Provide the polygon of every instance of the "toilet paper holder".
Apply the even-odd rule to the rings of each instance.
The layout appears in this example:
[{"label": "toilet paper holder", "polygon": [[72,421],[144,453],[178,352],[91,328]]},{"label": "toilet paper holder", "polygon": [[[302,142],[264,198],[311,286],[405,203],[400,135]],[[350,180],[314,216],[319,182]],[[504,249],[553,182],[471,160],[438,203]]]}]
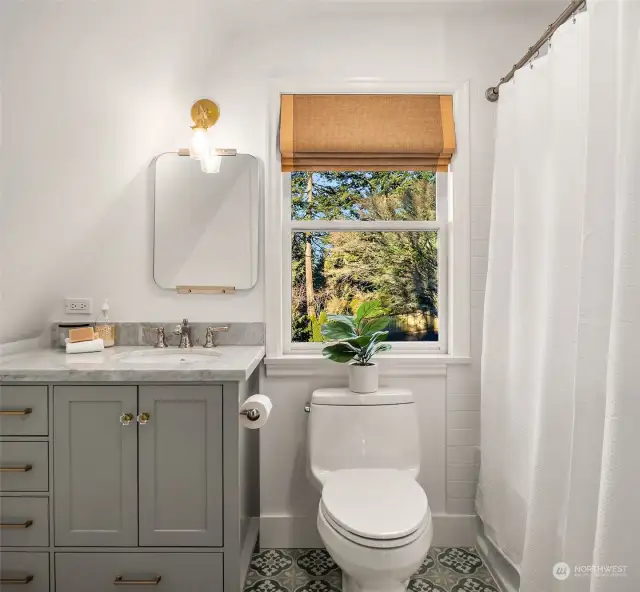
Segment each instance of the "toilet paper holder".
[{"label": "toilet paper holder", "polygon": [[247,410],[241,410],[238,414],[245,416],[251,421],[257,421],[260,417],[260,412],[256,409],[249,409]]}]

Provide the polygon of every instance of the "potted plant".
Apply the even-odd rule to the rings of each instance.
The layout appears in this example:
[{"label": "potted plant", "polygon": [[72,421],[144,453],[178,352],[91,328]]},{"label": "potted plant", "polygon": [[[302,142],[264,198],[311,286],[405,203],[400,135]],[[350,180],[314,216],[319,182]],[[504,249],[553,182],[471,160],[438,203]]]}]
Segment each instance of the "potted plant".
[{"label": "potted plant", "polygon": [[391,346],[382,342],[386,340],[389,332],[385,330],[389,323],[389,317],[380,316],[381,310],[380,302],[376,300],[363,302],[357,309],[355,316],[343,315],[328,315],[328,322],[322,325],[321,333],[328,340],[338,342],[327,346],[323,350],[323,355],[330,360],[340,363],[350,363],[349,370],[349,386],[351,391],[358,393],[371,393],[376,391],[378,387],[378,366],[370,360],[378,352],[391,350]]}]

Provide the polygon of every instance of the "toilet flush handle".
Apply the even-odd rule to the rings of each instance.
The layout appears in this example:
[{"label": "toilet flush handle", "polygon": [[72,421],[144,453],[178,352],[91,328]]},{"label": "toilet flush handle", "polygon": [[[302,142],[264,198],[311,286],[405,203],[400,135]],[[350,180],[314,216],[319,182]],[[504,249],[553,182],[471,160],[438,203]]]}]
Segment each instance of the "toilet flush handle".
[{"label": "toilet flush handle", "polygon": [[308,402],[306,405],[305,403],[304,409],[305,413],[310,413],[311,409],[311,408]]}]

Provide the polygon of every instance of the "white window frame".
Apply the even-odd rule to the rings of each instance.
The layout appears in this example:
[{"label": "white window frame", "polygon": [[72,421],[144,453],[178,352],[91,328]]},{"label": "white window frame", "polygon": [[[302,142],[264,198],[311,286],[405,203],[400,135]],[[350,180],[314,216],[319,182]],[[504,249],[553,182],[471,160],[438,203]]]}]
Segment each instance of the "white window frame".
[{"label": "white window frame", "polygon": [[437,199],[436,204],[436,221],[373,221],[367,222],[347,220],[319,220],[315,221],[291,220],[291,173],[283,173],[283,243],[282,247],[283,279],[282,293],[283,347],[283,354],[319,353],[326,344],[310,342],[292,342],[291,312],[292,308],[292,285],[291,278],[292,264],[291,233],[296,232],[325,231],[330,232],[351,231],[356,232],[377,231],[381,232],[388,231],[404,232],[409,231],[435,231],[438,235],[438,312],[439,326],[444,327],[444,331],[440,331],[438,342],[392,342],[394,353],[447,353],[447,290],[448,286],[447,275],[447,246],[448,210],[447,201],[448,173],[437,173],[436,182]]},{"label": "white window frame", "polygon": [[[265,179],[266,200],[265,207],[265,298],[267,367],[285,367],[289,362],[302,361],[307,365],[314,359],[321,359],[321,343],[291,343],[291,231],[371,230],[384,231],[437,230],[439,237],[439,312],[440,340],[436,342],[393,342],[393,351],[381,354],[379,358],[408,359],[438,363],[470,361],[470,218],[469,175],[469,82],[458,83],[414,81],[407,82],[356,80],[328,81],[278,80],[270,82]],[[453,94],[457,149],[448,173],[437,173],[437,218],[436,222],[420,221],[357,222],[351,221],[292,221],[290,210],[290,174],[282,173],[277,139],[280,115],[280,95],[291,94],[347,93],[352,94]]]}]

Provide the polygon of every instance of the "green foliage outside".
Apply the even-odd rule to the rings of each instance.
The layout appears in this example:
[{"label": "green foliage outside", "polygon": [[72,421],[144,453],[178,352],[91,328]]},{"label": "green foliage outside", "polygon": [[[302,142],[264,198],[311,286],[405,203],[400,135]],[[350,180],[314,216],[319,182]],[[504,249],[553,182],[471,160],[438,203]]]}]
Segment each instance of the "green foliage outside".
[{"label": "green foliage outside", "polygon": [[[295,232],[292,237],[292,337],[295,342],[324,341],[320,328],[326,321],[326,315],[354,314],[361,302],[375,300],[380,302],[380,313],[390,317],[390,340],[436,340],[438,307],[438,248],[436,232]],[[436,203],[435,174],[428,172],[393,171],[389,172],[325,172],[319,173],[297,172],[292,174],[292,218],[296,220],[388,220],[392,221],[435,220]]]},{"label": "green foliage outside", "polygon": [[385,330],[390,321],[388,317],[380,316],[381,306],[379,301],[366,301],[359,306],[355,315],[328,315],[328,322],[322,325],[321,331],[323,336],[329,341],[339,341],[323,348],[323,355],[333,361],[341,363],[352,362],[357,365],[370,365],[370,360],[376,353],[391,350],[391,345],[383,343],[387,338],[389,332]]}]

